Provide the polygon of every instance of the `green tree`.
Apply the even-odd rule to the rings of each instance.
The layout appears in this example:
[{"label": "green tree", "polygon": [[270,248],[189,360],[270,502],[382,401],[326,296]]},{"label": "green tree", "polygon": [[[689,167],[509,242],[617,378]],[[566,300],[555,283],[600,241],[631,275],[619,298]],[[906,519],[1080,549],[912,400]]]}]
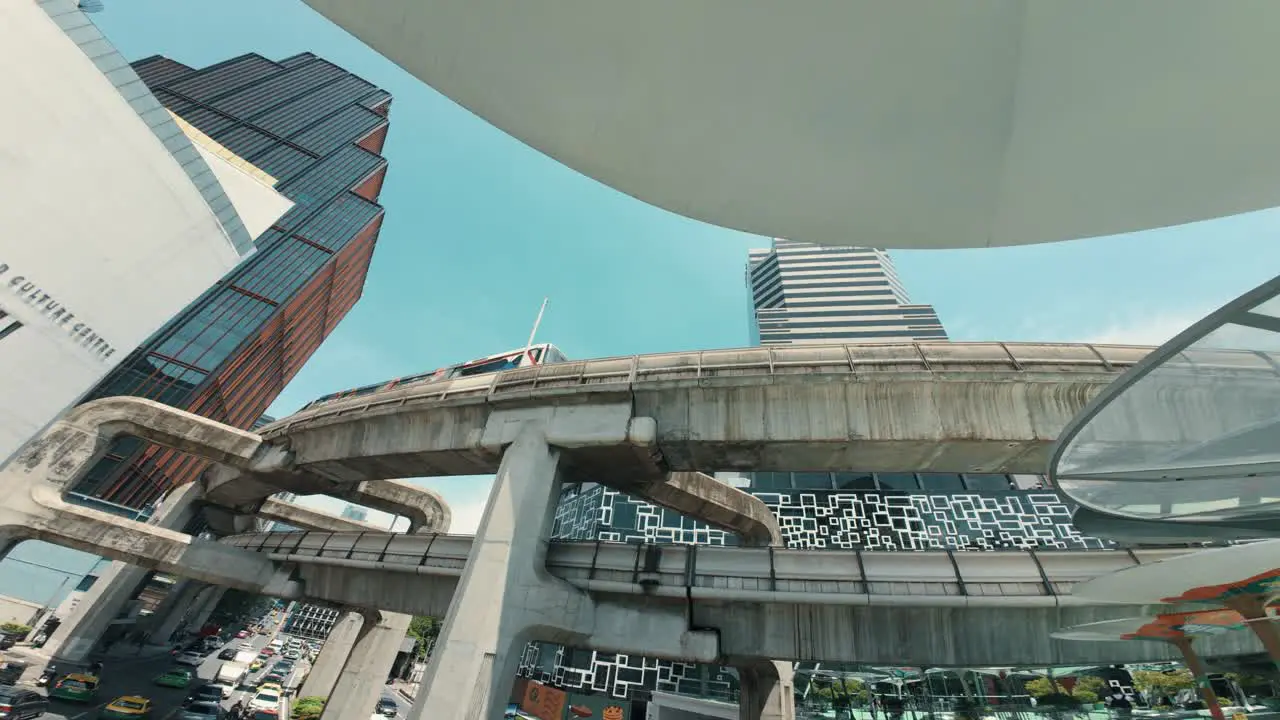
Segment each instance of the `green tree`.
[{"label": "green tree", "polygon": [[810,696],[825,704],[839,708],[846,708],[853,704],[865,703],[870,698],[870,692],[862,681],[852,678],[832,678],[825,676],[818,676],[813,678]]},{"label": "green tree", "polygon": [[13,622],[5,622],[0,625],[0,634],[19,636],[25,636],[32,630],[31,626]]},{"label": "green tree", "polygon": [[327,698],[320,696],[308,696],[300,698],[294,703],[291,715],[294,720],[314,720],[322,714],[325,704]]},{"label": "green tree", "polygon": [[1164,696],[1172,697],[1182,690],[1195,688],[1195,684],[1193,676],[1188,670],[1181,669],[1168,671],[1136,671],[1132,673],[1134,688],[1145,695],[1154,702],[1158,702]]},{"label": "green tree", "polygon": [[442,623],[440,619],[427,616],[415,616],[411,621],[406,635],[415,638],[418,642],[416,651],[420,657],[426,654],[427,650],[438,636],[442,628]]}]

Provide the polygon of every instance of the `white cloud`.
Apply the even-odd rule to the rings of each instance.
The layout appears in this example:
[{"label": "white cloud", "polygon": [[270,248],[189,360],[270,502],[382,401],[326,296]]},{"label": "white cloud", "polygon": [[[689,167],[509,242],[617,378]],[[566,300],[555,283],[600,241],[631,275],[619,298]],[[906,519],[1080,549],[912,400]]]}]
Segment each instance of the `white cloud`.
[{"label": "white cloud", "polygon": [[1101,344],[1144,345],[1161,345],[1208,314],[1207,310],[1168,314],[1153,314],[1142,316],[1115,317],[1101,330],[1081,339],[1080,342]]}]

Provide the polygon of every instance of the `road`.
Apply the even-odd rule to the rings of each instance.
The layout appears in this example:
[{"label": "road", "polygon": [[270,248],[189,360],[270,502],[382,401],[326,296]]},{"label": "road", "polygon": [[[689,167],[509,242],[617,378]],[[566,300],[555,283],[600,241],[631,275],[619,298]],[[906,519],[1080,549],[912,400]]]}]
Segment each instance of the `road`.
[{"label": "road", "polygon": [[[154,705],[150,720],[166,720],[176,714],[185,698],[201,684],[212,682],[220,666],[226,661],[218,659],[215,650],[196,671],[200,680],[186,689],[163,688],[154,684],[151,680],[173,666],[170,656],[137,659],[115,658],[104,661],[97,704],[87,705],[51,699],[49,709],[45,716],[46,720],[88,720],[97,716],[98,712],[105,704],[122,695],[135,694],[150,698]],[[223,704],[229,708],[237,699],[247,703],[253,694],[251,690],[239,690]],[[259,634],[249,640],[258,651],[270,642],[272,634]],[[271,669],[269,665],[250,675],[245,687],[252,687]],[[300,672],[306,668],[305,663],[299,663],[297,670],[289,680],[295,684]],[[233,640],[229,643],[234,647],[247,640]]]}]

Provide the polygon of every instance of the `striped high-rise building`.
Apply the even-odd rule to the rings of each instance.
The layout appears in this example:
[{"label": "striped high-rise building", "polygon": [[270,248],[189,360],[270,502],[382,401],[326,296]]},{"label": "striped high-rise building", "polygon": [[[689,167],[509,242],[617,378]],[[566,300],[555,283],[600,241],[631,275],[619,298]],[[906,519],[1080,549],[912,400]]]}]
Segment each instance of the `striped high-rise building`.
[{"label": "striped high-rise building", "polygon": [[932,305],[911,304],[887,253],[877,248],[832,247],[775,239],[771,248],[750,250],[746,273],[751,305],[749,325],[753,345],[768,345],[946,340],[947,336]]}]

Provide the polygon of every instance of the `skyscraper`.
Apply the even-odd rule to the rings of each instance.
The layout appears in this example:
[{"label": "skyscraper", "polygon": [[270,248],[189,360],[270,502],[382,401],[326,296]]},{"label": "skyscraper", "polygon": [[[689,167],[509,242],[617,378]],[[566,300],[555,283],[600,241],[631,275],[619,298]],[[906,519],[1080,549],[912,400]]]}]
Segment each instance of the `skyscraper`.
[{"label": "skyscraper", "polygon": [[368,518],[368,510],[358,506],[347,504],[340,513],[342,518],[358,522],[366,522]]},{"label": "skyscraper", "polygon": [[[251,53],[198,70],[159,55],[133,63],[133,68],[168,110],[275,181],[275,188],[296,204],[255,241],[257,251],[144,343],[99,384],[87,399],[119,395],[145,396],[240,428],[250,428],[359,298],[384,214],[377,201],[388,163],[380,154],[387,132],[390,94],[309,52],[275,62]],[[77,491],[132,508],[145,506],[170,487],[194,480],[207,463],[184,454],[128,438],[115,442],[104,459],[90,471]]]},{"label": "skyscraper", "polygon": [[749,324],[752,345],[776,345],[806,343],[907,342],[947,340],[947,336],[932,306],[911,304],[889,256],[882,250],[870,248],[832,247],[775,239],[771,248],[750,250],[746,273],[751,309]]}]

